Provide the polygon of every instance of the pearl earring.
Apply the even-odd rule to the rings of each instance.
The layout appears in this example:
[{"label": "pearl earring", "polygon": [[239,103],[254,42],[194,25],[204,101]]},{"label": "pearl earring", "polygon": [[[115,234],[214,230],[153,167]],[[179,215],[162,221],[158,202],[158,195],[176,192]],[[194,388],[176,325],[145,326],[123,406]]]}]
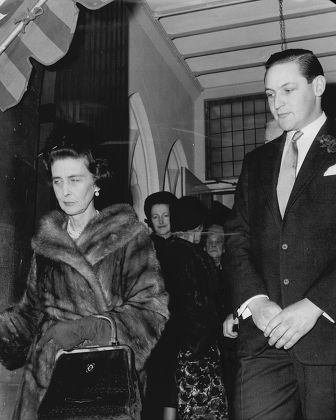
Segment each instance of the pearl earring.
[{"label": "pearl earring", "polygon": [[97,198],[99,195],[99,190],[96,190],[94,193],[94,194]]}]

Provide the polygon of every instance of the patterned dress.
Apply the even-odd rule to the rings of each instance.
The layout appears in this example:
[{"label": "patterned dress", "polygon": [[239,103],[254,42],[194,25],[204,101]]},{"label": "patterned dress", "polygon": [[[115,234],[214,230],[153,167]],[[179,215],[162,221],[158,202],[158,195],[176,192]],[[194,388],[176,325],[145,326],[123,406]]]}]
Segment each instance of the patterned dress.
[{"label": "patterned dress", "polygon": [[193,353],[189,350],[179,352],[178,359],[178,364],[176,377],[179,390],[178,395],[178,410],[179,420],[228,420],[228,407],[225,389],[223,384],[220,360],[218,349],[212,345],[203,356],[202,358],[193,356]]}]

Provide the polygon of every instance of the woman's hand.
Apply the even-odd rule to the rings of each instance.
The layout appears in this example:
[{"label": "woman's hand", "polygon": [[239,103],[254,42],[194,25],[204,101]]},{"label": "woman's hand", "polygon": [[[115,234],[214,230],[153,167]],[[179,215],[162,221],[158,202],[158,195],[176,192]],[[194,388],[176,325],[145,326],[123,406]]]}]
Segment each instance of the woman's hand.
[{"label": "woman's hand", "polygon": [[239,335],[238,334],[235,330],[234,332],[234,326],[238,324],[238,320],[233,318],[233,314],[232,313],[228,315],[223,323],[223,335],[226,337],[231,338],[235,338]]},{"label": "woman's hand", "polygon": [[77,346],[86,340],[93,341],[98,333],[105,324],[109,327],[107,323],[100,319],[93,316],[88,316],[76,320],[59,322],[47,330],[41,339],[38,345],[39,347],[43,347],[48,342],[52,340],[61,348],[65,350],[69,350]]}]

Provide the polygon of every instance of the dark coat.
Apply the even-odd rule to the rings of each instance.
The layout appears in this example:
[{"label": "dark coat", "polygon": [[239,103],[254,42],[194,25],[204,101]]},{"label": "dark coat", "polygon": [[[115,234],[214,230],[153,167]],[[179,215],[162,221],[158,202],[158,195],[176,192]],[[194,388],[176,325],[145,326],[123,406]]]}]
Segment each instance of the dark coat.
[{"label": "dark coat", "polygon": [[173,330],[178,344],[178,348],[184,350],[189,349],[196,355],[208,350],[209,346],[215,344],[221,327],[219,289],[219,277],[214,262],[200,245],[191,243],[178,237],[173,236],[166,240],[166,246],[159,259],[170,297],[170,307],[171,318],[166,327]]},{"label": "dark coat", "polygon": [[[335,129],[328,120],[320,130],[309,151],[297,176],[283,220],[279,211],[276,190],[278,176],[285,139],[285,135],[257,149],[246,156],[236,192],[233,214],[226,226],[226,232],[232,233],[227,242],[227,253],[230,264],[229,268],[234,291],[234,307],[238,308],[244,301],[257,294],[265,294],[283,308],[306,297],[336,320],[336,176],[322,176],[329,167],[336,164],[336,153],[330,153],[318,143],[320,136],[326,134],[335,135]],[[292,350],[301,362],[307,364],[336,364],[336,327],[322,315],[312,330],[299,341]],[[256,354],[268,345],[263,333],[255,327],[251,318],[240,322],[239,346],[241,354]]]},{"label": "dark coat", "polygon": [[[106,209],[89,222],[76,244],[72,240],[65,230],[66,216],[56,210],[43,218],[37,233],[32,242],[34,253],[32,260],[26,291],[20,303],[4,312],[0,316],[0,360],[7,368],[15,368],[25,363],[23,378],[14,418],[22,420],[35,420],[38,406],[49,383],[54,364],[55,353],[58,349],[52,340],[40,350],[36,347],[45,330],[57,321],[74,319],[95,314],[103,314],[116,320],[119,341],[130,346],[134,350],[137,371],[141,371],[145,362],[158,339],[168,317],[167,298],[152,244],[146,229],[138,220],[132,208],[127,205],[119,204]],[[85,345],[96,344],[86,340]]]},{"label": "dark coat", "polygon": [[167,239],[151,234],[162,270],[162,274],[170,297],[169,308],[171,316],[159,341],[149,360],[148,367],[148,389],[145,413],[145,418],[159,418],[158,414],[152,414],[153,406],[164,406],[177,407],[177,386],[175,377],[177,365],[177,358],[180,351],[190,350],[196,358],[202,359],[203,355],[207,352],[210,346],[217,345],[217,341],[221,328],[218,275],[216,268],[212,260],[200,246],[189,242],[173,235]]}]

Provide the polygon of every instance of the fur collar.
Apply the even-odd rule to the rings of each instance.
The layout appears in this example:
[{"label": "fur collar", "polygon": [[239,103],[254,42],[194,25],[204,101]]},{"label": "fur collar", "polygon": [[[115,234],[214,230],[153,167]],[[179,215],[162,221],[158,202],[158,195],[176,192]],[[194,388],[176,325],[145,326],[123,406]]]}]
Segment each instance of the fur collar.
[{"label": "fur collar", "polygon": [[139,222],[135,213],[131,206],[127,204],[116,204],[105,209],[88,223],[79,239],[76,243],[70,238],[66,230],[66,226],[68,218],[65,214],[59,211],[53,211],[42,217],[39,227],[36,234],[32,240],[32,247],[36,254],[39,254],[51,260],[64,262],[72,266],[82,273],[82,266],[91,266],[91,267],[111,253],[122,247],[133,238],[141,231],[145,229],[143,225]]}]

